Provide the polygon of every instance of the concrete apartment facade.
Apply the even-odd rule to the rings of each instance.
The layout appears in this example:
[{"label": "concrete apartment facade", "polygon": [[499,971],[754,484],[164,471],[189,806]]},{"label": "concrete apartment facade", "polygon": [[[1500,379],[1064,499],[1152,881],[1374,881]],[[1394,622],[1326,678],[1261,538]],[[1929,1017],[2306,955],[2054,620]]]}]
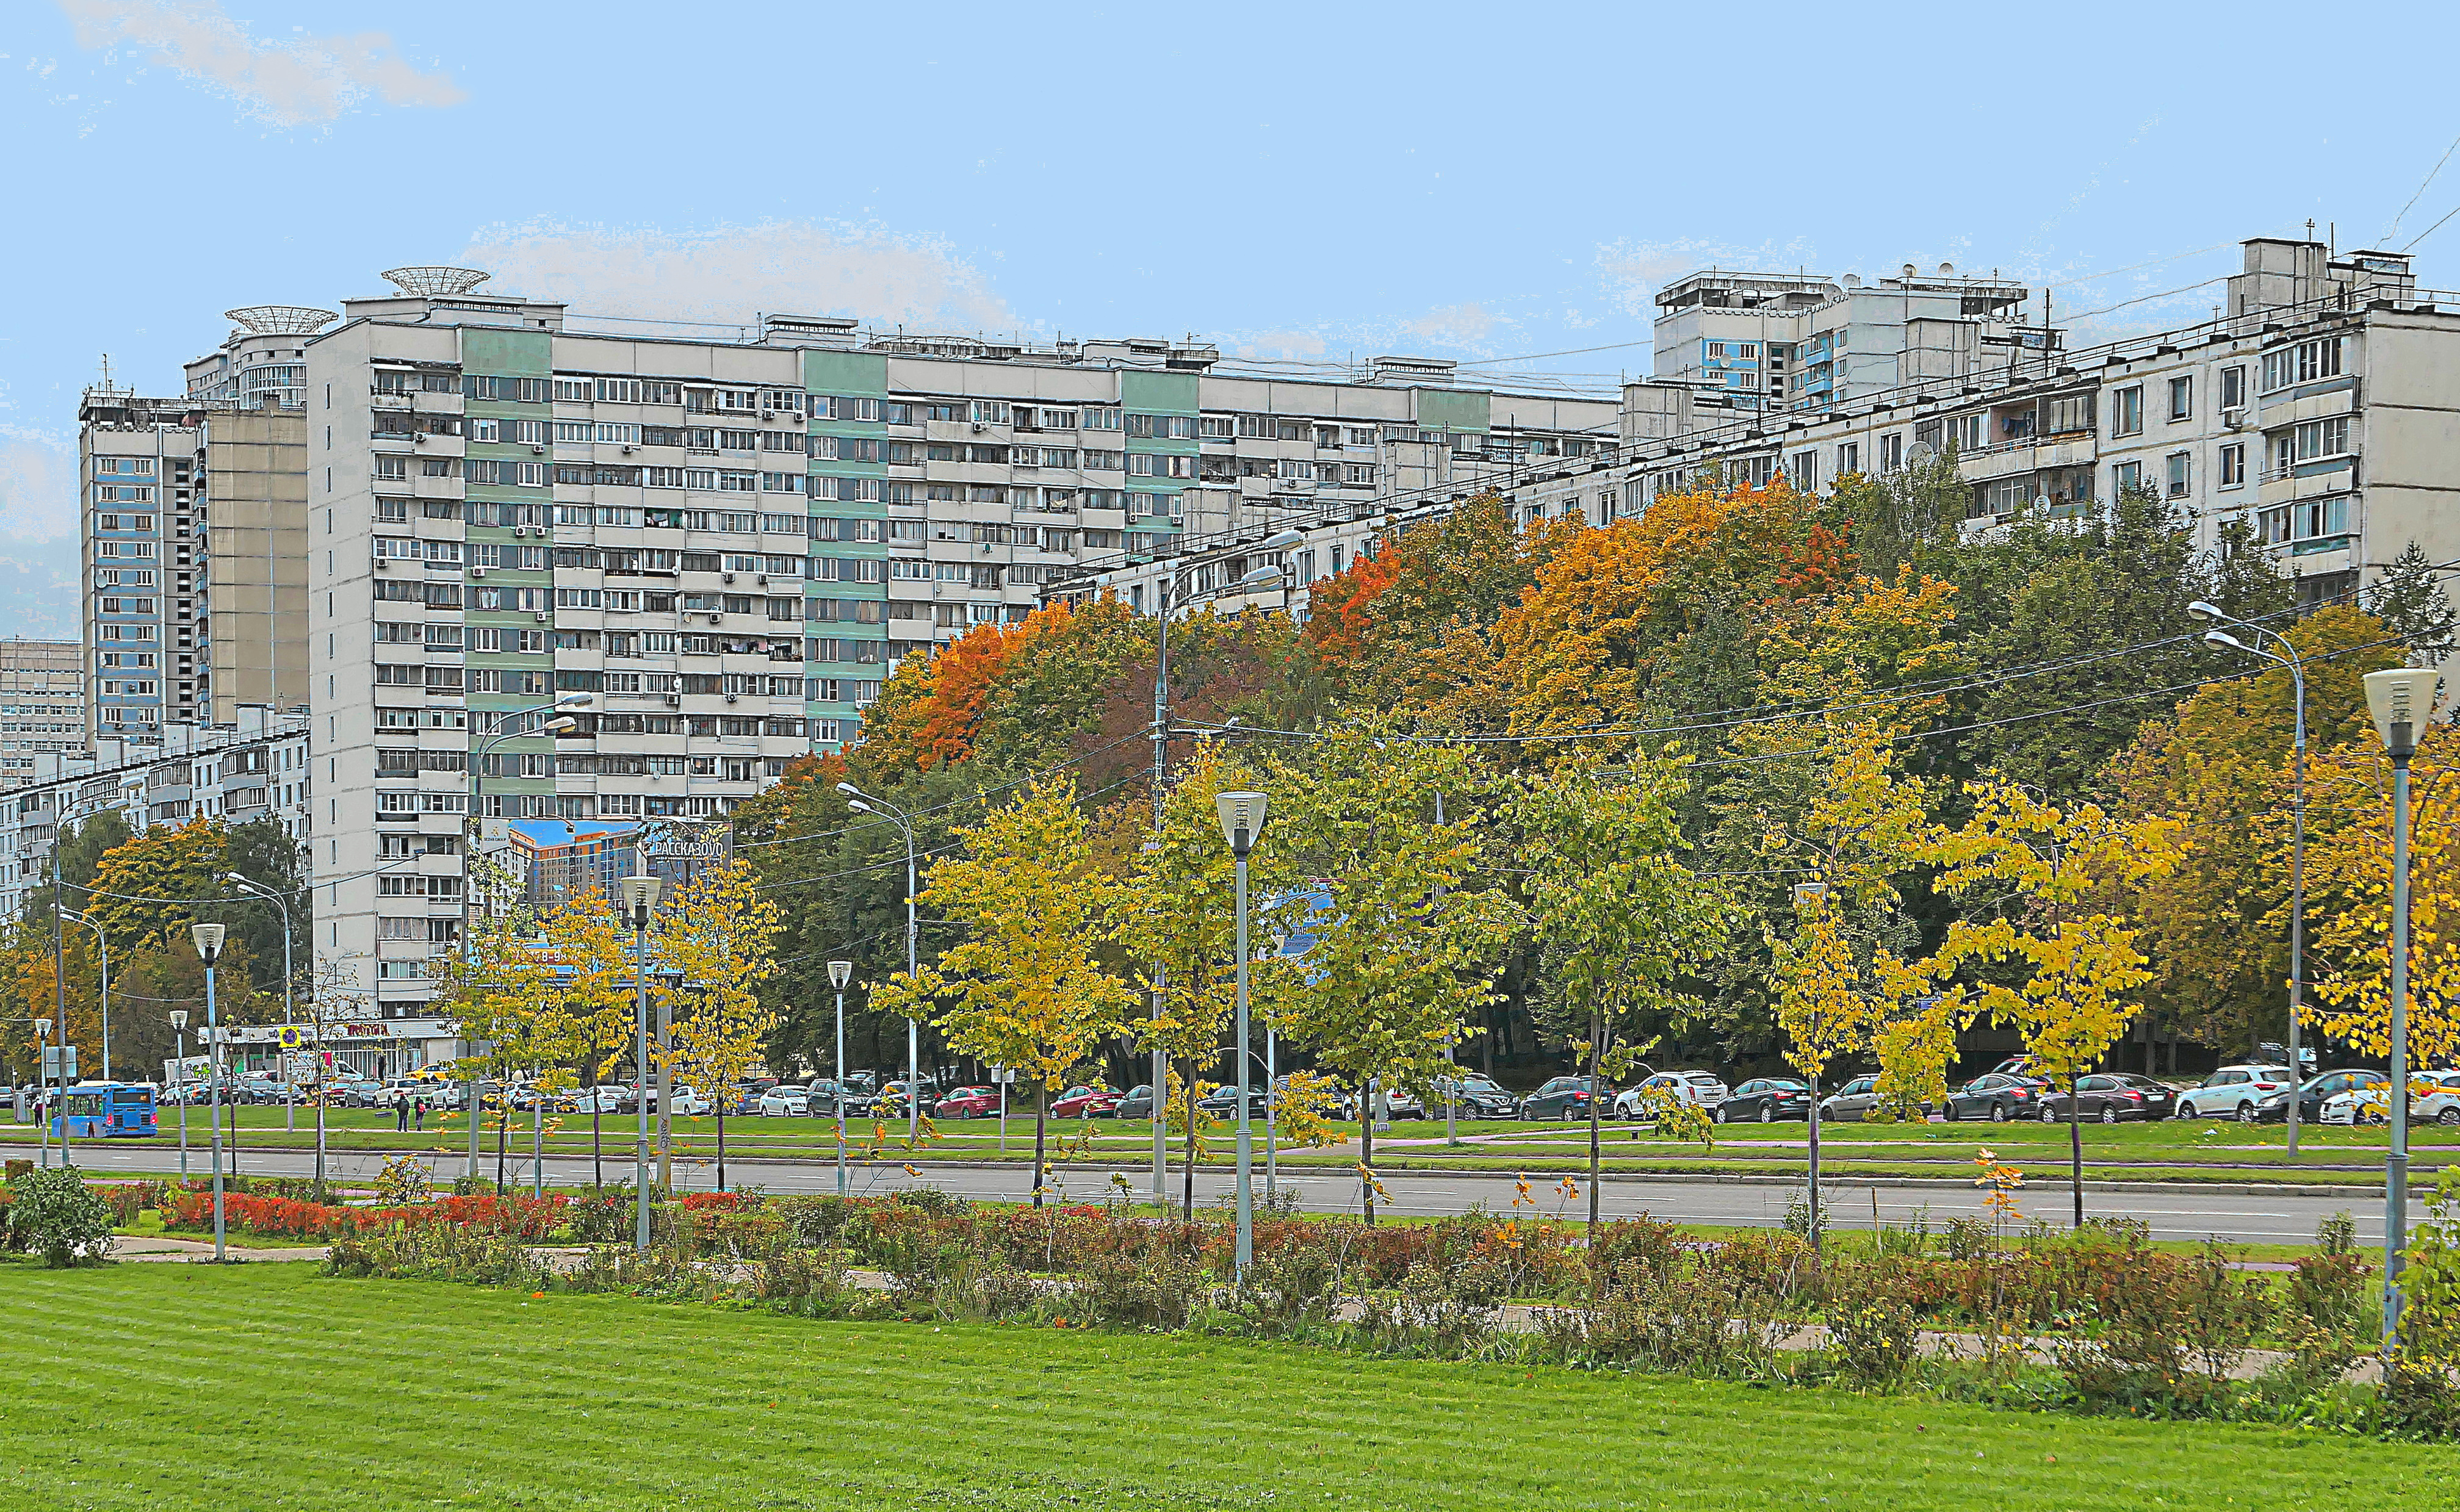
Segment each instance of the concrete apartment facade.
[{"label": "concrete apartment facade", "polygon": [[771,316],[732,342],[597,330],[557,304],[480,292],[483,273],[397,268],[395,294],[344,303],[339,326],[306,339],[308,682],[315,747],[318,956],[363,963],[385,1016],[419,1018],[458,929],[465,814],[477,791],[478,845],[551,893],[604,872],[641,830],[716,819],[803,755],[853,742],[880,682],[903,658],[1032,612],[1048,580],[1107,557],[1163,558],[1182,536],[1261,527],[1402,487],[1476,486],[1525,458],[1577,458],[1611,444],[1614,403],[1461,388],[1450,364],[1394,357],[1342,378],[1230,370],[1211,346],[1139,341],[1021,344],[864,331],[850,319]]},{"label": "concrete apartment facade", "polygon": [[[2053,332],[2007,322],[2013,286],[1992,284],[1960,334],[1930,328],[1952,321],[1943,311],[1897,325],[1898,349],[1884,350],[1885,321],[1854,323],[1861,284],[1778,279],[1768,298],[1803,301],[1768,318],[1785,320],[1790,363],[1801,363],[1807,329],[1850,329],[1849,350],[1876,375],[1916,373],[1886,388],[1849,366],[1841,400],[1812,385],[1773,389],[1761,370],[1745,387],[1701,375],[1701,342],[1741,340],[1688,304],[1660,318],[1680,339],[1661,355],[1675,373],[1624,386],[1616,444],[1577,464],[1527,460],[1492,485],[1527,519],[1575,514],[1598,525],[1644,512],[1653,498],[1716,478],[1761,485],[1781,473],[1798,488],[1827,493],[1846,474],[1882,473],[1946,453],[1970,488],[1962,529],[1986,533],[2028,514],[2054,518],[2103,509],[2131,486],[2153,490],[2189,516],[2200,549],[2213,549],[2224,525],[2240,520],[2310,602],[2346,597],[2414,541],[2435,561],[2460,560],[2460,483],[2449,467],[2460,427],[2460,294],[2417,289],[2406,257],[2370,251],[2335,256],[2322,243],[2254,238],[2215,320],[2071,352]],[[1410,520],[1445,512],[1480,491],[1454,486],[1394,494],[1300,520],[1304,541],[1285,556],[1297,592],[1240,597],[1226,589],[1259,561],[1260,528],[1189,539],[1168,570],[1188,572],[1225,607],[1305,607],[1305,588]],[[1062,597],[1112,591],[1141,599],[1163,567],[1123,561],[1053,585]],[[1882,280],[1877,299],[1905,299]],[[1706,274],[1668,287],[1698,291]]]},{"label": "concrete apartment facade", "polygon": [[85,750],[86,650],[81,643],[11,638],[0,640],[0,792],[32,782],[40,753],[63,758]]}]

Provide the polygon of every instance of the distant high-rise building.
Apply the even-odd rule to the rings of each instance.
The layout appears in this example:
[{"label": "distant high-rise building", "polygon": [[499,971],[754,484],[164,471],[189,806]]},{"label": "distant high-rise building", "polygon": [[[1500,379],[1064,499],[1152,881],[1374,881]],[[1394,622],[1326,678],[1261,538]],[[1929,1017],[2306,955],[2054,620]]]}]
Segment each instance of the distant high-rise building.
[{"label": "distant high-rise building", "polygon": [[86,750],[84,650],[79,642],[12,639],[0,640],[0,790],[34,781],[37,753],[66,755]]}]

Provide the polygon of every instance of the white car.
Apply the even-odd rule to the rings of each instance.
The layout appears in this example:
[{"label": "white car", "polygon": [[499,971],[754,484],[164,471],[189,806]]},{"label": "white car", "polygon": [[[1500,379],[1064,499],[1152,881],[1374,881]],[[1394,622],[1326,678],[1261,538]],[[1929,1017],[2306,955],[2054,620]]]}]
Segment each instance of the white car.
[{"label": "white car", "polygon": [[1644,1097],[1655,1097],[1661,1090],[1692,1106],[1706,1109],[1724,1100],[1728,1090],[1726,1084],[1712,1073],[1702,1071],[1668,1071],[1655,1074],[1618,1095],[1613,1103],[1613,1115],[1618,1118],[1636,1119],[1641,1117]]},{"label": "white car", "polygon": [[2257,1104],[2276,1091],[2296,1084],[2296,1080],[2287,1066],[2242,1064],[2219,1067],[2199,1084],[2181,1093],[2175,1116],[2180,1119],[2214,1118],[2237,1118],[2252,1122]]},{"label": "white car", "polygon": [[[2460,1071],[2444,1070],[2411,1073],[2410,1123],[2432,1122],[2447,1125],[2460,1124]],[[2340,1125],[2377,1124],[2387,1122],[2390,1085],[2388,1078],[2328,1098],[2322,1104],[2321,1117],[2323,1124]]]},{"label": "white car", "polygon": [[713,1109],[713,1104],[698,1090],[687,1086],[675,1088],[670,1112],[676,1116],[699,1117],[709,1115]]},{"label": "white car", "polygon": [[592,1115],[606,1115],[621,1112],[619,1102],[623,1096],[623,1088],[608,1083],[596,1086],[580,1088],[573,1096],[573,1110],[576,1114]]},{"label": "white car", "polygon": [[781,1084],[762,1094],[754,1104],[760,1116],[793,1117],[809,1116],[810,1106],[807,1089],[790,1084]]}]

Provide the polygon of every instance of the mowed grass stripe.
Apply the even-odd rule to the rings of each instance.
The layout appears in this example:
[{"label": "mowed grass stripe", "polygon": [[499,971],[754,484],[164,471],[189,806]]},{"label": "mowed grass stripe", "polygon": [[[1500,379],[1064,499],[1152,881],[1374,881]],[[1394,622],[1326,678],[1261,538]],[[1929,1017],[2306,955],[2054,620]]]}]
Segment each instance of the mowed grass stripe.
[{"label": "mowed grass stripe", "polygon": [[47,1507],[380,1508],[544,1505],[564,1508],[1046,1507],[1069,1501],[1175,1507],[1450,1505],[1470,1502],[1576,1507],[2076,1508],[2211,1505],[2220,1485],[2244,1505],[2449,1507],[2460,1501],[2460,1451],[2238,1426],[2068,1418],[1803,1390],[1354,1357],[1295,1346],[1051,1330],[821,1322],[626,1298],[527,1295],[441,1284],[324,1280],[304,1265],[138,1266],[65,1273],[1,1268],[0,1505]]}]

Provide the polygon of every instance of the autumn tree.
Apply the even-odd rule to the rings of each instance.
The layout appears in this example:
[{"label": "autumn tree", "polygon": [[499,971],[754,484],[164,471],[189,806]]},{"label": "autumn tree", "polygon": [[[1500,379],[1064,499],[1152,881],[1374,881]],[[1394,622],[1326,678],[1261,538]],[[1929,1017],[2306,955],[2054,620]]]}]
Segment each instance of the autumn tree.
[{"label": "autumn tree", "polygon": [[1686,786],[1680,763],[1642,757],[1622,774],[1607,777],[1589,763],[1563,762],[1511,805],[1511,815],[1529,841],[1528,915],[1542,943],[1560,1014],[1584,1028],[1593,1092],[1589,1102],[1589,1226],[1593,1241],[1600,1215],[1601,1090],[1655,1040],[1640,1038],[1698,1006],[1678,981],[1725,936],[1728,906],[1721,891],[1684,866],[1676,799]]},{"label": "autumn tree", "polygon": [[1035,1087],[1035,1206],[1041,1206],[1046,1169],[1049,1094],[1061,1087],[1105,1038],[1128,1031],[1137,998],[1129,982],[1106,969],[1102,956],[1126,903],[1123,885],[1097,856],[1072,781],[1063,778],[1030,784],[1017,799],[958,833],[966,854],[935,862],[920,901],[961,927],[960,941],[911,976],[901,972],[878,988],[874,999],[890,1011],[935,1021],[951,1046],[964,1054],[1015,1070]]},{"label": "autumn tree", "polygon": [[759,984],[774,972],[774,942],[781,922],[779,906],[760,893],[755,873],[747,861],[731,860],[696,871],[674,893],[651,946],[658,967],[681,985],[660,989],[671,995],[675,1005],[670,1040],[660,1052],[678,1073],[702,1089],[715,1108],[717,1121],[717,1185],[725,1190],[724,1119],[736,1087],[760,1061],[763,1043],[775,1019],[760,999]]},{"label": "autumn tree", "polygon": [[2120,918],[2090,905],[2095,892],[2162,875],[2175,866],[2180,826],[2164,816],[2119,820],[2090,803],[2061,808],[2014,783],[1995,782],[1978,787],[1973,819],[1933,847],[1941,892],[1966,901],[1966,914],[1951,927],[1936,960],[1944,969],[1972,963],[2015,967],[2022,975],[2013,983],[1986,976],[1974,988],[1977,1007],[2019,1030],[2038,1075],[2068,1089],[2074,1223],[2084,1222],[2078,1079],[2097,1067],[2141,1005],[2129,995],[2152,977],[2135,934]]},{"label": "autumn tree", "polygon": [[[609,1072],[625,1064],[637,1040],[636,959],[633,945],[611,900],[594,885],[547,909],[540,920],[540,946],[555,972],[564,1016],[570,1020],[573,1069],[596,1088]],[[591,1098],[593,1186],[603,1186],[602,1098]]]},{"label": "autumn tree", "polygon": [[[1317,888],[1287,893],[1267,908],[1274,931],[1286,938],[1311,937],[1302,958],[1262,974],[1266,1008],[1279,1029],[1356,1088],[1364,1114],[1372,1083],[1381,1081],[1425,1089],[1452,1070],[1446,1054],[1488,998],[1496,958],[1517,926],[1516,914],[1499,890],[1468,886],[1478,851],[1484,781],[1461,747],[1352,729],[1331,732],[1272,764],[1267,784],[1287,863],[1297,873],[1321,879]],[[1371,1172],[1372,1117],[1362,1119],[1361,1166]],[[1449,799],[1444,822],[1433,819],[1438,793]],[[1373,1221],[1372,1178],[1368,1178],[1365,1212]]]},{"label": "autumn tree", "polygon": [[[1169,1127],[1185,1135],[1182,1208],[1192,1222],[1194,1174],[1204,1120],[1193,1105],[1203,1094],[1199,1069],[1220,1052],[1235,1005],[1234,860],[1220,831],[1215,798],[1219,792],[1253,788],[1253,773],[1208,743],[1185,765],[1167,798],[1160,830],[1139,854],[1115,924],[1117,943],[1138,971],[1140,984],[1153,998],[1154,1012],[1133,1027],[1145,1049],[1159,1048],[1181,1073],[1169,1079],[1170,1094],[1187,1105],[1169,1109]],[[1251,889],[1269,896],[1277,890],[1282,849],[1277,830],[1269,824],[1250,855]],[[1254,1084],[1244,1064],[1231,1074],[1237,1085]],[[1232,1056],[1243,1061],[1247,1047],[1233,1046]]]},{"label": "autumn tree", "polygon": [[[2369,739],[2319,757],[2310,769],[2310,803],[2346,816],[2309,849],[2307,862],[2318,1002],[2308,1021],[2322,1033],[2369,1057],[2388,1057],[2391,1045],[2388,945],[2391,909],[2391,767],[2379,744]],[[2460,1059],[2460,729],[2439,723],[2426,727],[2411,764],[2410,891],[2407,1027],[2409,1063],[2414,1066],[2449,1065]]]}]

